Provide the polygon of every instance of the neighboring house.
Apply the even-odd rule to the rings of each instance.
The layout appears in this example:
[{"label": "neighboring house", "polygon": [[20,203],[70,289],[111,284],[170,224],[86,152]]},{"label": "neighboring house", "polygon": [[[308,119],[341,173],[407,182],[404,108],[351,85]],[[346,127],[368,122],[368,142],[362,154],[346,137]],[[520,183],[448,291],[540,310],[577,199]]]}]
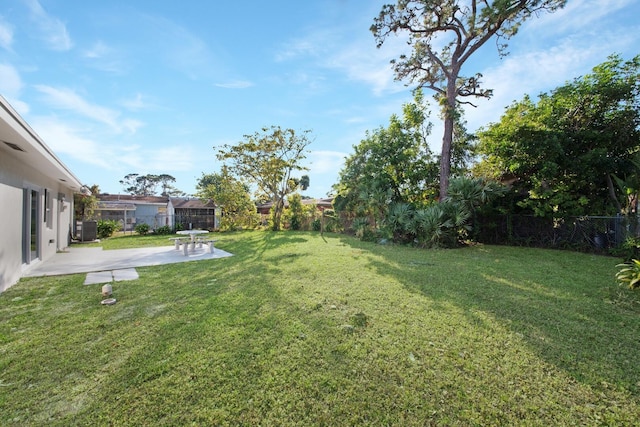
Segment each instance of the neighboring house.
[{"label": "neighboring house", "polygon": [[83,187],[78,178],[70,171],[27,123],[18,114],[2,96],[0,98],[0,293],[17,282],[22,274],[37,264],[51,257],[58,251],[67,248],[70,243],[73,220],[73,194],[81,192]]},{"label": "neighboring house", "polygon": [[136,225],[144,223],[149,225],[154,230],[162,226],[171,226],[173,225],[170,217],[167,212],[169,198],[162,196],[147,196],[125,195],[100,194],[96,196],[98,200],[98,205],[95,210],[99,219],[106,220],[115,220],[123,223],[123,231],[130,231],[134,230]]},{"label": "neighboring house", "polygon": [[207,229],[212,230],[219,227],[219,213],[213,201],[204,202],[196,198],[177,198],[161,196],[145,196],[101,194],[97,196],[98,204],[96,211],[100,219],[107,220],[115,220],[124,224],[124,231],[133,231],[136,225],[144,223],[148,224],[152,230],[165,226],[182,229]]},{"label": "neighboring house", "polygon": [[174,224],[183,229],[207,229],[211,230],[218,229],[220,224],[221,209],[215,205],[214,201],[210,200],[204,202],[198,198],[183,198],[173,197],[169,199],[168,210],[169,215],[174,219]]}]

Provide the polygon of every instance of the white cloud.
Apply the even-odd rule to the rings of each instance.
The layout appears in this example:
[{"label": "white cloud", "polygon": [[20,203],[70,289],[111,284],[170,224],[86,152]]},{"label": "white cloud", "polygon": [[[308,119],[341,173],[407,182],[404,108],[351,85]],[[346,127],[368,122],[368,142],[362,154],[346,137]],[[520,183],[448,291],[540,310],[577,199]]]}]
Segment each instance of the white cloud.
[{"label": "white cloud", "polygon": [[30,10],[32,18],[35,22],[48,46],[53,50],[62,51],[70,50],[73,44],[64,23],[58,19],[48,14],[41,5],[38,0],[24,0]]},{"label": "white cloud", "polygon": [[339,172],[343,167],[345,158],[348,154],[343,152],[324,150],[315,150],[308,154],[305,165],[308,169],[308,171],[298,173],[301,175],[308,175],[310,178],[310,186],[307,191],[313,194],[317,197],[322,197],[332,192],[332,184],[336,182]]},{"label": "white cloud", "polygon": [[[394,82],[394,74],[389,61],[396,57],[402,52],[406,50],[405,38],[390,36],[381,49],[377,49],[374,38],[369,32],[361,31],[354,32],[352,28],[330,28],[311,32],[305,36],[285,43],[275,55],[276,62],[297,60],[301,62],[306,58],[322,69],[336,70],[346,76],[349,80],[363,83],[371,87],[374,95],[379,96],[386,93],[394,93],[404,90],[404,85]],[[310,74],[308,70],[303,67],[303,71],[298,71],[298,75]]]},{"label": "white cloud", "polygon": [[10,96],[17,96],[22,89],[23,85],[21,78],[17,70],[13,66],[4,64],[0,64],[0,93]]},{"label": "white cloud", "polygon": [[140,171],[140,173],[164,173],[184,171],[189,171],[194,169],[194,160],[198,158],[193,155],[193,151],[191,147],[182,145],[178,146],[164,147],[159,147],[151,145],[150,148],[144,148],[137,145],[131,146],[123,146],[118,148],[118,152],[114,154],[118,160],[120,170],[121,169]]},{"label": "white cloud", "polygon": [[338,44],[337,36],[337,32],[329,29],[318,31],[308,34],[304,37],[294,39],[284,43],[281,47],[275,54],[275,61],[280,62],[287,61],[309,56],[314,57],[324,55],[333,46]]},{"label": "white cloud", "polygon": [[29,105],[25,102],[19,99],[23,88],[23,83],[20,74],[13,66],[5,64],[0,64],[0,95],[4,96],[20,115],[25,115],[29,113],[30,109]]},{"label": "white cloud", "polygon": [[85,117],[107,125],[116,132],[121,132],[126,131],[133,133],[142,126],[141,122],[131,119],[121,119],[118,111],[90,103],[70,89],[64,88],[56,88],[45,85],[36,85],[35,88],[42,93],[46,95],[46,100],[57,108],[68,110]]},{"label": "white cloud", "polygon": [[158,147],[147,154],[146,164],[149,169],[160,171],[186,171],[193,170],[194,159],[198,158],[193,153],[192,147],[181,145],[180,146]]},{"label": "white cloud", "polygon": [[0,46],[6,50],[11,51],[13,40],[13,27],[8,23],[0,16]]},{"label": "white cloud", "polygon": [[85,58],[101,58],[110,53],[113,50],[107,46],[104,42],[98,40],[89,50],[85,50],[84,54]]},{"label": "white cloud", "polygon": [[132,119],[123,119],[120,125],[121,130],[122,129],[128,131],[129,134],[134,134],[138,131],[137,130],[144,126],[144,123],[138,120]]},{"label": "white cloud", "polygon": [[215,86],[223,88],[232,89],[243,89],[248,88],[254,86],[253,82],[241,80],[233,80],[235,81],[231,81],[223,83],[219,83],[215,84]]},{"label": "white cloud", "polygon": [[30,119],[31,124],[48,146],[52,148],[55,153],[66,155],[81,162],[91,164],[107,170],[115,168],[114,161],[114,146],[83,136],[86,131],[74,127],[64,122],[53,116],[35,117]]},{"label": "white cloud", "polygon": [[122,59],[120,52],[101,41],[96,41],[90,48],[85,50],[82,54],[89,65],[94,68],[106,72],[118,74],[123,74],[128,67],[126,61]]},{"label": "white cloud", "polygon": [[602,22],[607,16],[615,13],[636,2],[636,0],[584,0],[577,2],[568,2],[564,8],[556,11],[543,19],[533,19],[529,21],[530,28],[544,27],[552,29],[553,33],[570,31],[574,32],[577,31],[582,32],[589,28]]},{"label": "white cloud", "polygon": [[113,141],[109,135],[105,136],[89,126],[85,127],[72,124],[54,116],[38,116],[30,119],[30,123],[47,144],[58,154],[62,156],[67,156],[75,160],[80,164],[88,164],[106,171],[134,170],[146,173],[190,170],[193,162],[192,148],[183,146],[173,147],[157,147],[152,144],[147,147],[135,144],[119,143]]},{"label": "white cloud", "polygon": [[335,151],[315,150],[310,153],[307,159],[308,161],[307,167],[315,174],[336,173],[342,168],[347,153]]},{"label": "white cloud", "polygon": [[131,98],[120,101],[122,105],[129,110],[134,111],[138,111],[157,108],[157,106],[151,101],[147,97],[140,93],[137,93]]}]

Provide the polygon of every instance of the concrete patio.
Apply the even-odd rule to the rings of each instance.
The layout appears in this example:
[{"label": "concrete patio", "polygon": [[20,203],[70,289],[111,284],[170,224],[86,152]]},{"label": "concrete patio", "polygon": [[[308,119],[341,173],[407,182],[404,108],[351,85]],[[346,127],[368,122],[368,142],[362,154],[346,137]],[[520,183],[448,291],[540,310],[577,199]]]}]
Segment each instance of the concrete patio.
[{"label": "concrete patio", "polygon": [[232,254],[217,248],[211,254],[206,247],[199,248],[185,256],[183,250],[176,250],[174,246],[169,246],[113,250],[104,250],[100,248],[84,248],[72,246],[65,251],[57,253],[51,258],[43,262],[36,263],[30,266],[23,272],[22,277],[34,277],[85,273],[141,267],[193,261],[205,260],[232,256]]}]

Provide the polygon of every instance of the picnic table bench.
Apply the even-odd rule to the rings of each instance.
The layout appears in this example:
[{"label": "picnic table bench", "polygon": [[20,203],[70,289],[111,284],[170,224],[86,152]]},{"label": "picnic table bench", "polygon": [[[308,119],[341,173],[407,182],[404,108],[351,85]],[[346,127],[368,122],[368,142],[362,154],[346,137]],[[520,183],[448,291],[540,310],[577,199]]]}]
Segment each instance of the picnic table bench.
[{"label": "picnic table bench", "polygon": [[209,253],[214,253],[215,249],[214,243],[218,241],[217,240],[211,239],[202,238],[198,238],[197,240],[200,248],[203,245],[201,244],[206,243],[208,247]]},{"label": "picnic table bench", "polygon": [[198,248],[202,248],[204,243],[207,245],[209,253],[215,253],[215,247],[214,245],[217,240],[198,237],[192,240],[188,238],[170,238],[169,240],[174,241],[176,250],[180,250],[180,246],[183,246],[184,255],[188,257],[189,250],[189,246],[191,246],[191,250],[195,252],[196,244]]},{"label": "picnic table bench", "polygon": [[178,250],[180,249],[180,245],[184,243],[185,240],[189,240],[186,238],[182,238],[178,237],[180,238],[172,238],[168,239],[174,241],[175,245],[175,249]]}]

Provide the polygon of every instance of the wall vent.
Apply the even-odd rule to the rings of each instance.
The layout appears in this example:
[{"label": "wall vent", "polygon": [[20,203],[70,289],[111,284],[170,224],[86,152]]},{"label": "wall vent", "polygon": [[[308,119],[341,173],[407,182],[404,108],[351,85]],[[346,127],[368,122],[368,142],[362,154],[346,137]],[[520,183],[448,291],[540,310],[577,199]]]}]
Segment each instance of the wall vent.
[{"label": "wall vent", "polygon": [[13,149],[17,151],[25,152],[25,150],[21,148],[21,147],[16,144],[5,141],[1,141],[3,142],[8,146]]}]

